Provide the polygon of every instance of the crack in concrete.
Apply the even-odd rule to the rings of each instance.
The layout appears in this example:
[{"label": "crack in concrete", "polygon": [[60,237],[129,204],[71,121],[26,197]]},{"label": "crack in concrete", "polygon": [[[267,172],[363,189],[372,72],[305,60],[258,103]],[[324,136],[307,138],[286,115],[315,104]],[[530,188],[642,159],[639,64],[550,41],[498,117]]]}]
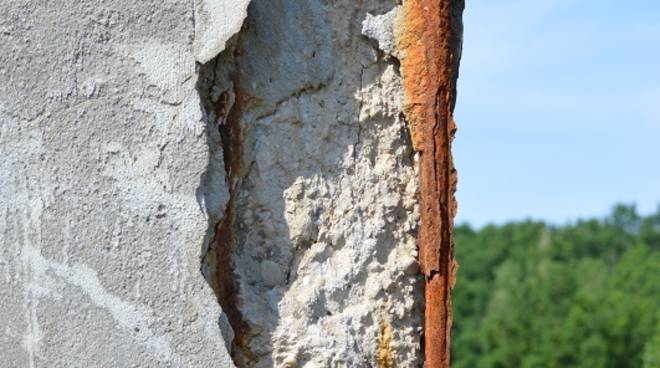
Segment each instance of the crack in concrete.
[{"label": "crack in concrete", "polygon": [[[205,201],[209,215],[208,248],[202,260],[202,266],[233,331],[231,354],[237,367],[258,364],[321,361],[311,354],[310,346],[335,360],[336,351],[309,340],[336,326],[353,327],[346,325],[347,316],[361,315],[360,328],[372,330],[368,359],[381,359],[380,366],[387,367],[409,362],[419,353],[417,329],[419,313],[404,313],[414,309],[414,302],[406,302],[420,289],[415,271],[397,261],[397,252],[415,259],[413,228],[405,212],[416,212],[414,205],[401,202],[409,196],[412,204],[414,194],[411,148],[408,135],[395,139],[404,128],[399,99],[392,97],[401,88],[398,62],[384,53],[370,53],[366,42],[352,46],[365,54],[339,53],[346,60],[359,60],[338,75],[343,79],[333,80],[332,74],[319,76],[318,70],[327,71],[332,59],[318,61],[316,40],[304,38],[287,54],[294,60],[271,63],[249,46],[273,43],[259,27],[270,30],[270,21],[255,16],[229,43],[226,50],[201,67],[198,89],[208,121],[210,161],[207,175],[216,176],[208,185],[218,185],[220,176],[226,185],[226,199],[215,204]],[[336,130],[325,139],[335,145],[354,143],[352,150],[353,165],[335,179],[336,170],[307,148],[298,135],[324,132],[316,128],[324,124]],[[371,290],[368,307],[387,305],[388,327],[378,327],[378,317],[369,322],[373,311],[363,306],[343,304],[360,298],[348,294],[353,288]],[[271,184],[283,192],[270,194],[274,200],[249,199],[270,190],[254,183],[263,173],[283,182]],[[342,126],[325,117],[326,101],[355,122],[357,126]],[[315,263],[340,268],[329,286],[312,271]],[[284,167],[293,153],[284,148],[293,145],[306,150],[310,158],[295,161],[310,167]],[[403,291],[389,289],[385,296],[370,273],[374,266],[384,277],[387,285],[397,283],[406,287]],[[339,348],[349,354],[353,363],[367,356],[367,350]],[[328,146],[320,151],[339,159],[352,157]],[[390,167],[400,170],[400,180],[385,176],[379,180],[382,171]],[[393,191],[386,205],[376,200],[376,191]],[[306,262],[303,271],[317,284],[309,285],[299,275],[301,262]],[[288,6],[306,14],[308,9],[294,1],[286,2]],[[310,321],[292,333],[291,326],[303,317]],[[258,162],[264,165],[252,178],[250,168]],[[353,338],[337,334],[332,341],[347,342]],[[367,231],[349,228],[351,221],[366,227]],[[402,153],[410,162],[394,158],[396,152]],[[278,177],[273,170],[277,167],[288,172]],[[346,257],[351,257],[358,271],[351,269]],[[254,237],[265,245],[254,243],[251,233],[264,233]],[[403,190],[407,181],[413,182],[412,190]],[[283,278],[272,276],[280,271],[280,265],[285,273]],[[272,11],[263,1],[261,12]],[[335,208],[347,219],[336,218]],[[288,130],[289,136],[277,135],[283,129]],[[319,218],[321,204],[327,214]],[[279,83],[286,87],[281,90],[271,86]],[[214,154],[217,158],[218,165],[211,167]],[[290,66],[296,73],[284,75]],[[258,96],[266,101],[253,99],[248,93]],[[352,234],[348,246],[345,233]],[[325,227],[319,235],[319,223]],[[383,355],[378,356],[379,342]],[[393,65],[382,62],[386,57]],[[355,104],[346,103],[356,97]]]},{"label": "crack in concrete", "polygon": [[[237,50],[233,46],[202,67],[212,69],[200,71],[200,74],[212,75],[212,79],[198,87],[204,108],[207,112],[209,128],[212,134],[215,129],[220,137],[220,146],[210,150],[220,149],[222,153],[225,178],[229,196],[225,206],[223,215],[220,220],[211,225],[211,238],[207,252],[204,256],[202,262],[207,264],[210,271],[208,278],[220,305],[227,317],[233,333],[230,352],[235,360],[235,349],[242,349],[247,344],[246,337],[247,326],[238,307],[237,299],[239,290],[234,271],[233,255],[238,245],[236,233],[236,196],[240,186],[243,163],[243,134],[240,124],[242,105],[247,99],[241,88],[235,58]],[[233,64],[228,75],[222,76],[218,74],[219,64],[228,61]],[[229,88],[219,93],[214,89],[229,83]]]}]

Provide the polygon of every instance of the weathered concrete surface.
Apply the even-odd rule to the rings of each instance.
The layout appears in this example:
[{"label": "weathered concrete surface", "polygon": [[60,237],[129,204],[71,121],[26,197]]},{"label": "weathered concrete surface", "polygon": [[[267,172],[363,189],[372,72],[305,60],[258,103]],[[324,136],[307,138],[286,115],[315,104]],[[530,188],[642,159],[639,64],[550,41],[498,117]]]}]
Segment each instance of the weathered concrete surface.
[{"label": "weathered concrete surface", "polygon": [[[0,13],[0,272],[0,367],[232,367],[219,327],[220,311],[214,296],[200,273],[200,254],[207,227],[202,194],[196,195],[209,158],[206,134],[197,92],[193,43],[194,15],[191,1],[161,0],[154,1],[6,0]],[[225,38],[243,23],[240,10],[224,16]],[[224,40],[213,45],[195,44],[202,59],[222,48]],[[215,13],[239,5],[237,1],[209,1]],[[198,18],[197,29],[217,29],[217,24],[203,25]]]},{"label": "weathered concrete surface", "polygon": [[392,57],[394,1],[252,0],[245,26],[224,54],[205,68],[206,81],[200,86],[212,121],[218,128],[217,144],[230,162],[224,169],[232,188],[229,209],[209,227],[213,233],[206,260],[210,278],[225,310],[233,309],[229,318],[234,330],[233,356],[238,366],[261,367],[416,367],[421,362],[422,282],[417,265],[416,235],[417,221],[415,157],[403,117],[403,88],[397,60]]},{"label": "weathered concrete surface", "polygon": [[88,0],[6,1],[0,21],[0,150],[0,295],[4,307],[0,315],[0,350],[8,367],[326,367],[418,367],[422,361],[424,282],[417,260],[419,161],[405,119],[404,84],[399,64],[408,56],[395,40],[395,24],[401,20],[400,0],[162,0],[101,2]]},{"label": "weathered concrete surface", "polygon": [[205,63],[216,57],[219,53],[225,49],[228,40],[241,29],[243,22],[247,15],[247,7],[250,0],[235,0],[231,1],[221,0],[194,0],[194,25],[195,36],[193,45],[195,57],[199,63]]}]

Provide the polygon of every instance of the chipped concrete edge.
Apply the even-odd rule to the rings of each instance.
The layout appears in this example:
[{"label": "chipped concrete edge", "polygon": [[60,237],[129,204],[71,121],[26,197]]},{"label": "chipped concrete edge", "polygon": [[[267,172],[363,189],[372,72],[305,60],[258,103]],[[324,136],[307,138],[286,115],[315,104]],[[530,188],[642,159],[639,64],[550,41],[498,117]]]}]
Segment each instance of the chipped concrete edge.
[{"label": "chipped concrete edge", "polygon": [[[429,367],[450,367],[451,294],[457,266],[453,254],[452,226],[456,210],[455,194],[457,178],[451,153],[451,145],[456,129],[453,117],[462,33],[461,17],[464,0],[408,0],[391,12],[376,16],[368,15],[363,24],[363,34],[377,41],[380,49],[401,61],[405,96],[404,112],[410,128],[414,149],[419,152],[420,182],[420,230],[418,238],[421,270],[425,277],[425,315],[424,364]],[[201,63],[207,63],[225,49],[227,41],[240,30],[247,15],[248,0],[244,0],[230,6],[222,0],[195,0],[195,32],[194,49],[195,59]]]},{"label": "chipped concrete edge", "polygon": [[250,0],[227,1],[223,0],[194,0],[194,28],[195,36],[193,44],[194,55],[196,60],[200,63],[204,64],[211,60],[224,50],[229,39],[240,30],[247,15],[247,10]]},{"label": "chipped concrete edge", "polygon": [[[240,31],[247,17],[250,0],[193,0],[193,23],[194,29],[193,52],[195,60],[200,64],[206,64],[218,57],[227,47],[228,40]],[[222,333],[227,351],[231,354],[231,347],[237,331],[235,325],[232,325],[233,316],[232,309],[222,303],[216,280],[211,280],[210,285],[222,311],[221,325]],[[234,200],[230,200],[225,211],[230,211]],[[208,254],[208,250],[203,252],[201,259],[202,264]],[[224,218],[230,218],[229,214],[225,213]],[[228,189],[232,192],[232,184]],[[210,239],[212,244],[216,239]],[[200,96],[202,102],[204,97]]]}]

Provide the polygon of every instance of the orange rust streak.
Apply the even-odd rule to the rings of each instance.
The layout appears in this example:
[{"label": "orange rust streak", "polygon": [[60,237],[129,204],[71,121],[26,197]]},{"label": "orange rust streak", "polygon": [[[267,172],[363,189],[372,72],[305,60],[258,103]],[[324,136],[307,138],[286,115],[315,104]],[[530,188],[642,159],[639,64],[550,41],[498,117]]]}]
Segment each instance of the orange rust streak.
[{"label": "orange rust streak", "polygon": [[456,207],[454,195],[457,180],[451,154],[451,145],[455,129],[452,114],[456,75],[453,50],[456,41],[452,32],[452,7],[457,6],[458,0],[408,0],[404,2],[404,19],[400,26],[399,47],[405,55],[401,63],[403,73],[406,102],[404,107],[406,116],[411,128],[413,147],[420,152],[420,227],[419,236],[420,266],[425,278],[425,368],[450,367],[451,291],[454,281],[454,270],[456,266],[453,254],[452,226]]},{"label": "orange rust streak", "polygon": [[238,240],[235,233],[236,201],[235,184],[241,174],[243,158],[243,134],[240,122],[243,106],[249,99],[240,88],[238,76],[233,76],[235,99],[233,106],[228,106],[229,100],[227,92],[223,93],[221,97],[213,106],[215,116],[220,117],[225,115],[225,110],[230,108],[226,120],[218,126],[221,137],[227,184],[230,197],[226,207],[224,216],[216,226],[210,249],[215,268],[214,290],[220,305],[226,314],[234,332],[234,344],[241,349],[248,345],[248,327],[238,307],[239,286],[235,279],[233,265],[233,256],[238,245]]},{"label": "orange rust streak", "polygon": [[[451,324],[451,311],[447,308],[435,308],[431,313],[427,312],[424,319],[425,327],[424,343],[425,359],[425,367],[429,368],[434,367],[450,367],[449,344],[449,333],[447,323]],[[446,279],[438,274],[436,274],[425,284],[425,301],[427,306],[433,305],[438,306],[443,306],[447,296],[448,286],[446,283]]]}]

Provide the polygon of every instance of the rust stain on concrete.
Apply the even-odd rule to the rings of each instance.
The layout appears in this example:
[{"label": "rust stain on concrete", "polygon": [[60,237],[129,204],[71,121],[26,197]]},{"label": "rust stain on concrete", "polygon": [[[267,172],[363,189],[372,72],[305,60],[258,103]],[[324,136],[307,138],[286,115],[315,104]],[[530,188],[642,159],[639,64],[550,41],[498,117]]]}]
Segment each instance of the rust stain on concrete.
[{"label": "rust stain on concrete", "polygon": [[385,317],[380,324],[380,334],[378,344],[378,348],[376,360],[378,368],[392,368],[396,367],[394,353],[392,347],[393,333],[391,323]]},{"label": "rust stain on concrete", "polygon": [[[237,184],[242,173],[243,163],[243,134],[240,121],[244,105],[250,102],[250,97],[244,93],[240,87],[238,73],[233,76],[233,92],[225,91],[216,102],[212,104],[213,111],[218,120],[217,125],[221,138],[227,185],[229,192],[229,200],[226,205],[224,217],[216,224],[214,233],[207,257],[210,265],[214,271],[212,285],[220,305],[227,316],[234,333],[233,347],[231,353],[233,358],[236,359],[236,348],[244,350],[249,341],[248,328],[238,307],[238,301],[239,287],[234,274],[233,256],[238,245],[238,241],[235,230]],[[234,95],[235,101],[231,102],[230,94]]]},{"label": "rust stain on concrete", "polygon": [[455,193],[457,177],[451,154],[451,146],[456,128],[453,118],[462,30],[461,17],[464,0],[406,0],[403,5],[403,15],[398,25],[397,36],[398,49],[403,53],[401,64],[404,81],[405,97],[404,111],[411,130],[413,145],[420,155],[420,228],[418,238],[420,268],[425,277],[425,304],[424,363],[427,368],[450,367],[451,295],[457,265],[454,259],[452,233],[453,221],[456,211]]}]

